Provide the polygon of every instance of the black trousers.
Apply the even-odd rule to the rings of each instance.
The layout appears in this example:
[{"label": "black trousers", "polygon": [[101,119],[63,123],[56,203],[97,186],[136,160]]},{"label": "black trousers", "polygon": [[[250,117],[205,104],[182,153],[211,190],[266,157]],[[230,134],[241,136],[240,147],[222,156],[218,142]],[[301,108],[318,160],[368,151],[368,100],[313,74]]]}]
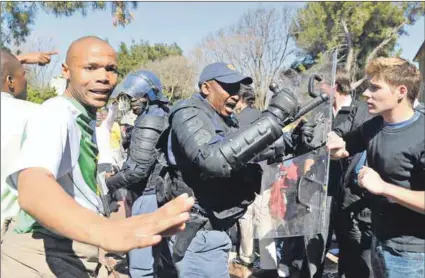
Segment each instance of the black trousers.
[{"label": "black trousers", "polygon": [[334,223],[334,229],[339,248],[339,255],[338,270],[340,277],[349,278],[368,278],[373,276],[371,265],[371,250],[372,232],[370,220],[370,209],[363,209],[359,212],[355,205],[354,205],[337,212],[336,219]]}]

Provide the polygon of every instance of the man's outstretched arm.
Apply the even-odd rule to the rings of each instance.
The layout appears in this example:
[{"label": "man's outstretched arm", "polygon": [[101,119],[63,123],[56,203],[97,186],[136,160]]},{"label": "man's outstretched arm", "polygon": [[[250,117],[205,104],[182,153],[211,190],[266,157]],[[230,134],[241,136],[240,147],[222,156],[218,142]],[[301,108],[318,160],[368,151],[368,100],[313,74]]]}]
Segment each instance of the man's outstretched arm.
[{"label": "man's outstretched arm", "polygon": [[52,52],[35,52],[27,53],[19,55],[16,55],[17,59],[19,60],[21,64],[37,64],[43,66],[49,63],[50,63],[52,54],[53,55],[57,55],[59,53],[55,51],[50,51]]},{"label": "man's outstretched arm", "polygon": [[183,195],[167,204],[154,213],[137,216],[121,220],[111,220],[103,217],[81,206],[64,191],[49,171],[43,168],[28,168],[18,173],[18,199],[21,207],[43,225],[47,228],[70,239],[101,247],[106,250],[121,252],[128,251],[135,248],[141,248],[157,244],[161,239],[161,235],[169,235],[185,228],[185,223],[189,218],[188,212],[195,201]]}]

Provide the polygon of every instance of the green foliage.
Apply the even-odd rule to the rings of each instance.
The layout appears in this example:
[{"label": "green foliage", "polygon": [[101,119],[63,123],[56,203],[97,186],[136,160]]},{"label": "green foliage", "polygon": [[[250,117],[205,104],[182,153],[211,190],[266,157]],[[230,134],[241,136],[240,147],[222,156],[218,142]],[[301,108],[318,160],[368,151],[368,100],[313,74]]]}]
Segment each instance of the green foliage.
[{"label": "green foliage", "polygon": [[103,1],[93,1],[89,2],[75,1],[56,1],[34,2],[8,2],[2,1],[0,4],[1,14],[0,19],[2,27],[1,30],[1,46],[9,44],[14,44],[19,45],[25,42],[31,31],[30,27],[34,24],[37,12],[39,8],[43,9],[46,13],[50,13],[58,17],[63,16],[71,16],[80,12],[83,16],[87,15],[89,11],[104,10],[109,4],[113,18],[113,26],[124,26],[130,23],[133,17],[129,9],[137,9],[137,2],[127,2],[113,1],[109,2]]},{"label": "green foliage", "polygon": [[348,57],[348,43],[346,33],[344,29],[344,22],[351,38],[355,62],[353,66],[359,69],[363,67],[367,57],[375,48],[394,33],[394,36],[390,39],[386,45],[381,48],[377,54],[381,56],[390,55],[395,47],[398,36],[405,34],[404,26],[415,23],[419,16],[423,16],[425,11],[425,6],[424,2],[406,2],[402,3],[392,2],[311,2],[306,5],[305,9],[299,10],[296,20],[292,25],[292,33],[297,45],[302,51],[301,55],[308,55],[315,59],[322,53],[338,48],[341,56]]},{"label": "green foliage", "polygon": [[49,99],[53,97],[57,96],[55,89],[51,88],[37,88],[29,86],[27,88],[27,99],[25,100],[32,102],[40,104]]},{"label": "green foliage", "polygon": [[118,52],[118,58],[119,72],[118,70],[119,80],[120,80],[131,71],[141,68],[149,62],[161,60],[167,57],[174,56],[181,56],[183,52],[181,48],[175,43],[169,45],[161,43],[157,43],[151,46],[148,41],[141,41],[138,43],[132,41],[131,45],[128,45],[123,42],[120,44]]},{"label": "green foliage", "polygon": [[1,14],[0,19],[2,27],[1,30],[1,46],[11,43],[12,41],[18,44],[25,41],[25,39],[30,33],[29,27],[34,23],[34,19],[36,11],[36,3],[24,2],[5,2],[3,0],[0,4]]}]

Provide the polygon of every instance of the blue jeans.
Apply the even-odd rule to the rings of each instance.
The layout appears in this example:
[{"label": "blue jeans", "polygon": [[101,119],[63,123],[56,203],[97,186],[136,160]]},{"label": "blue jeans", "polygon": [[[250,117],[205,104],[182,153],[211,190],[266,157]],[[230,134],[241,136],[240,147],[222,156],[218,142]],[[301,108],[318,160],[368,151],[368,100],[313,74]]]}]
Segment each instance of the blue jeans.
[{"label": "blue jeans", "polygon": [[425,268],[424,263],[425,257],[425,253],[400,251],[390,247],[377,240],[376,238],[373,238],[372,245],[372,266],[375,278],[421,278],[425,277]]},{"label": "blue jeans", "polygon": [[[232,244],[230,239],[225,232],[217,231],[198,231],[196,235],[191,242],[182,260],[175,264],[176,266],[180,277],[189,278],[229,278],[230,276],[228,270],[228,257]],[[171,250],[172,248],[174,237],[169,241]]]},{"label": "blue jeans", "polygon": [[[154,258],[152,252],[152,247],[145,247],[147,248],[134,249],[129,252],[129,268],[130,274],[132,278],[145,277],[154,277]],[[154,212],[158,209],[156,195],[152,194],[153,195],[143,195],[137,199],[134,203],[132,207],[132,216]]]}]

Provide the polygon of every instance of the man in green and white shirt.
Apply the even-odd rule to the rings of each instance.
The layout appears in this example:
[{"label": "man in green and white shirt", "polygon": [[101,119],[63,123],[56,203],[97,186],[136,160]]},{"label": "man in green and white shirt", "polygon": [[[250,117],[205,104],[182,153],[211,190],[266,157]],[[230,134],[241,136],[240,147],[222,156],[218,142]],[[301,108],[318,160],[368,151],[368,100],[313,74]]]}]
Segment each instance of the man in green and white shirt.
[{"label": "man in green and white shirt", "polygon": [[177,198],[153,214],[138,216],[122,220],[111,220],[103,217],[103,206],[99,194],[99,187],[96,181],[97,145],[92,141],[96,109],[105,105],[117,81],[117,62],[116,53],[108,43],[96,37],[83,37],[73,42],[68,49],[66,61],[62,66],[62,74],[67,80],[67,87],[63,97],[58,97],[45,102],[27,124],[20,155],[7,178],[9,185],[17,190],[19,202],[22,210],[13,228],[9,229],[4,236],[1,251],[2,264],[1,277],[85,277],[96,276],[95,271],[98,265],[98,246],[105,250],[121,252],[157,244],[161,239],[161,235],[169,235],[183,229],[185,221],[189,218],[188,211],[194,203],[193,199],[183,196]]},{"label": "man in green and white shirt", "polygon": [[[40,111],[30,119],[25,130],[20,159],[16,162],[18,170],[35,167],[40,167],[48,170],[65,191],[80,205],[99,214],[105,214],[99,194],[99,190],[96,179],[97,154],[98,150],[93,138],[95,116],[76,100],[68,97],[55,97],[42,104]],[[43,228],[25,212],[21,210],[17,223],[16,231],[23,233]],[[17,185],[17,172],[7,180],[12,185]]]}]

